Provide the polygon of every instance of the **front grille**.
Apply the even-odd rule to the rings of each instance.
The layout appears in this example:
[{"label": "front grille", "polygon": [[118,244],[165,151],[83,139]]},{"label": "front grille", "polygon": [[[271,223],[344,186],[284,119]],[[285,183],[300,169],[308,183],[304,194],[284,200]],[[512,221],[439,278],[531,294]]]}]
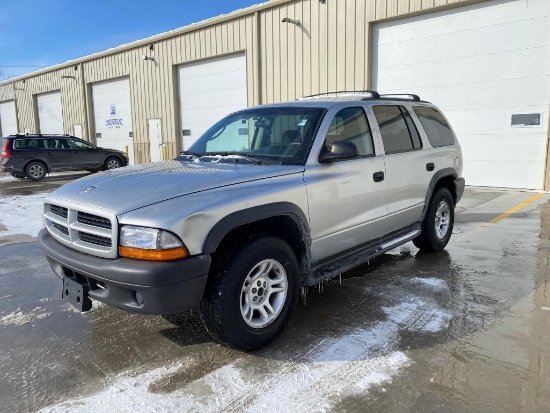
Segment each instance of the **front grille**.
[{"label": "front grille", "polygon": [[67,236],[69,236],[69,229],[65,226],[61,225],[57,223],[53,223],[53,227],[60,232]]},{"label": "front grille", "polygon": [[66,218],[68,217],[68,210],[67,208],[56,205],[50,205],[50,212],[61,217]]},{"label": "front grille", "polygon": [[111,247],[112,243],[111,239],[91,234],[82,232],[78,232],[79,239],[84,242],[91,244],[96,245],[107,247]]},{"label": "front grille", "polygon": [[111,229],[111,223],[109,219],[95,215],[79,211],[77,215],[77,221],[81,223],[89,225],[103,228],[107,229]]},{"label": "front grille", "polygon": [[50,234],[58,241],[68,247],[87,254],[105,258],[114,259],[118,257],[118,228],[116,215],[109,211],[80,204],[61,200],[57,200],[52,203],[46,202],[44,206],[44,222]]}]

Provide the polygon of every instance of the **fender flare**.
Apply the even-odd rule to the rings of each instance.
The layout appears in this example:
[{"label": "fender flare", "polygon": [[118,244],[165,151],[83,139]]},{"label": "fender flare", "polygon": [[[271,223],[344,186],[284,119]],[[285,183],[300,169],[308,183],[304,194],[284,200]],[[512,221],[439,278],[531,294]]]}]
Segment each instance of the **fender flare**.
[{"label": "fender flare", "polygon": [[207,237],[204,245],[203,252],[209,254],[215,252],[221,241],[229,232],[242,225],[263,219],[278,216],[286,216],[292,219],[296,224],[302,236],[302,240],[305,242],[306,256],[306,261],[308,256],[310,256],[309,252],[311,244],[309,226],[307,218],[301,208],[294,204],[289,202],[278,202],[252,207],[234,212],[224,217],[214,225]]},{"label": "fender flare", "polygon": [[[426,195],[426,199],[424,207],[421,218],[421,222],[423,221],[427,213],[434,190],[439,180],[445,177],[450,176],[456,181],[458,178],[458,174],[455,168],[446,168],[436,172],[432,177]],[[455,190],[456,193],[456,187]]]}]

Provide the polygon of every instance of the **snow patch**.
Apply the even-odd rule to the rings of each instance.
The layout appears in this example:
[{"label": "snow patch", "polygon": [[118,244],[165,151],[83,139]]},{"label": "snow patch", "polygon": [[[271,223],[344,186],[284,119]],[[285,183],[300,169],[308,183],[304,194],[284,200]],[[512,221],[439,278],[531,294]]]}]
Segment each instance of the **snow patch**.
[{"label": "snow patch", "polygon": [[43,210],[43,200],[49,193],[39,193],[39,194],[20,196],[4,196],[0,202],[0,225],[8,229],[0,231],[0,236],[25,234],[36,237],[39,231],[43,226],[42,214]]},{"label": "snow patch", "polygon": [[117,376],[105,382],[105,388],[97,393],[44,408],[41,412],[47,413],[69,411],[76,409],[83,413],[101,411],[104,406],[109,406],[110,410],[123,412],[144,411],[170,412],[174,411],[189,412],[254,412],[258,411],[278,413],[285,411],[310,411],[312,406],[330,410],[333,405],[347,395],[362,394],[373,386],[389,382],[403,368],[411,363],[405,354],[394,349],[398,336],[398,327],[392,322],[387,321],[378,323],[370,329],[357,329],[342,337],[322,340],[308,352],[297,360],[292,360],[282,363],[271,361],[274,368],[264,376],[251,379],[248,372],[247,359],[241,359],[213,371],[175,391],[165,394],[158,394],[150,391],[150,386],[160,379],[165,379],[193,361],[189,359],[175,366],[163,367],[131,378],[129,373]]},{"label": "snow patch", "polygon": [[410,282],[417,284],[420,284],[431,287],[434,289],[439,290],[448,290],[448,288],[447,283],[443,280],[436,278],[425,278],[415,277],[410,279]]},{"label": "snow patch", "polygon": [[41,319],[46,317],[51,316],[52,313],[48,313],[42,307],[37,307],[29,313],[23,313],[19,308],[15,311],[1,318],[0,319],[0,324],[5,326],[10,325],[20,325],[27,324],[35,320]]},{"label": "snow patch", "polygon": [[414,302],[402,303],[392,307],[383,307],[382,309],[387,316],[389,320],[397,325],[402,329],[409,331],[439,332],[449,328],[453,315],[432,302],[428,303],[420,299],[416,299]]}]

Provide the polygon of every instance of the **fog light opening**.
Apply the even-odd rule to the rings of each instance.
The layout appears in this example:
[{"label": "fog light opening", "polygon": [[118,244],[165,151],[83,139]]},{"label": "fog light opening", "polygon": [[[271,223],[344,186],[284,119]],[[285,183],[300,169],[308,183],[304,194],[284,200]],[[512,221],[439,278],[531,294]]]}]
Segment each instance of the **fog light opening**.
[{"label": "fog light opening", "polygon": [[138,292],[136,292],[135,295],[136,302],[141,306],[144,304],[144,299],[142,295]]}]

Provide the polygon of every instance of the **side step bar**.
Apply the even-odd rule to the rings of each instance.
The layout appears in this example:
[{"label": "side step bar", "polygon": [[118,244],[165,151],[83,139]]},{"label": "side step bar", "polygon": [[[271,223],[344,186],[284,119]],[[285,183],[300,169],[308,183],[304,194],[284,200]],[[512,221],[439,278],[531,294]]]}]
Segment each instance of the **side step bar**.
[{"label": "side step bar", "polygon": [[400,232],[392,237],[388,238],[384,238],[379,242],[368,244],[364,248],[345,254],[337,259],[322,265],[311,272],[307,278],[306,283],[312,285],[324,280],[332,278],[355,267],[373,259],[396,247],[412,240],[421,234],[420,223],[406,229],[406,232]]}]

